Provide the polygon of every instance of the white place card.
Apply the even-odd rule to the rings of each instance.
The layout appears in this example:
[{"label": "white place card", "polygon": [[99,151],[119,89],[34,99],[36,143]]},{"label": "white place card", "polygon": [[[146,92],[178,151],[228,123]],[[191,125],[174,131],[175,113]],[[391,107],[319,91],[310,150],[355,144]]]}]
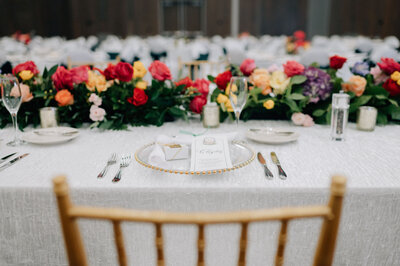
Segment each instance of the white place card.
[{"label": "white place card", "polygon": [[200,171],[215,170],[227,168],[231,168],[232,164],[230,156],[228,140],[226,136],[220,135],[207,135],[203,136],[196,137],[192,143],[191,150],[191,165],[190,167],[191,171]]}]

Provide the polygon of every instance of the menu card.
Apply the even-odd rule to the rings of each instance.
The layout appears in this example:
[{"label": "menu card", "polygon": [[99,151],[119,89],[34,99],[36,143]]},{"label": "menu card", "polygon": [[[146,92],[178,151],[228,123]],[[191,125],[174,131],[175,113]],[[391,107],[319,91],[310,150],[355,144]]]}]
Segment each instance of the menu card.
[{"label": "menu card", "polygon": [[192,143],[191,150],[191,165],[190,167],[191,171],[200,171],[215,170],[227,168],[231,168],[232,164],[229,151],[228,140],[226,136],[222,135],[206,135],[196,137]]}]

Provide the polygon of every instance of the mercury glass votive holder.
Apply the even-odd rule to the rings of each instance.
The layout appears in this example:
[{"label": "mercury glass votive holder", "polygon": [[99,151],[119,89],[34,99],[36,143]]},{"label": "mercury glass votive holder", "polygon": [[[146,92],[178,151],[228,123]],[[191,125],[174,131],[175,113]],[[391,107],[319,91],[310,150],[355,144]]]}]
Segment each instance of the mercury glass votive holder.
[{"label": "mercury glass votive holder", "polygon": [[377,110],[375,107],[367,106],[361,106],[363,107],[359,107],[357,114],[357,119],[356,121],[357,129],[365,131],[373,131],[375,128],[377,117]]},{"label": "mercury glass votive holder", "polygon": [[41,127],[44,128],[53,127],[57,127],[59,122],[58,109],[55,107],[44,107],[39,110],[40,116]]}]

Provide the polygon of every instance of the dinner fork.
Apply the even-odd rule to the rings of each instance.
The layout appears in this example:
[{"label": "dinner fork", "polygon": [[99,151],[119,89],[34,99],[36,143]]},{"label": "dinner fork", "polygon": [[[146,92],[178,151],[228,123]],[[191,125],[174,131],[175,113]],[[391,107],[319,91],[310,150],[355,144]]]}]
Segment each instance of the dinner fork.
[{"label": "dinner fork", "polygon": [[116,153],[112,153],[112,154],[108,160],[106,165],[103,169],[98,175],[98,178],[101,178],[105,176],[108,170],[109,166],[116,163],[117,154]]},{"label": "dinner fork", "polygon": [[122,157],[121,160],[119,169],[117,173],[113,179],[112,182],[119,182],[121,178],[122,173],[122,168],[128,167],[131,161],[131,157],[130,155],[126,155]]}]

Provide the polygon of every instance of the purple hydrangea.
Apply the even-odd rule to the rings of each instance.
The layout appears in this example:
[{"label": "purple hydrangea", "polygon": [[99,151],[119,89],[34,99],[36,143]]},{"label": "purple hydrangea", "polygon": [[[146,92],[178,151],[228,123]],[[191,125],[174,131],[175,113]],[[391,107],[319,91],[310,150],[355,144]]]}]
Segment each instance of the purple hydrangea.
[{"label": "purple hydrangea", "polygon": [[364,76],[368,74],[369,74],[369,65],[365,62],[358,62],[356,63],[355,63],[352,69],[352,72],[355,74],[359,75]]},{"label": "purple hydrangea", "polygon": [[331,81],[331,77],[327,73],[320,69],[313,67],[307,67],[304,72],[304,75],[308,78],[304,84],[303,94],[306,96],[310,96],[310,102],[316,103],[320,100],[324,100],[328,98],[333,88]]}]

